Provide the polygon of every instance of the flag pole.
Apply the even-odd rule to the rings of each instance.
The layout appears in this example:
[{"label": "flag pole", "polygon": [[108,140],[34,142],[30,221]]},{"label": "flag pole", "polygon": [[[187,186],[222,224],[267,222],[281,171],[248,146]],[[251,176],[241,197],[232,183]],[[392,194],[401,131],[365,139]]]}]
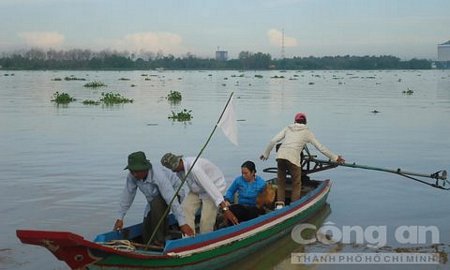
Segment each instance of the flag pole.
[{"label": "flag pole", "polygon": [[[161,225],[163,220],[165,219],[177,195],[186,181],[187,177],[188,177],[197,161],[200,157],[203,152],[210,141],[217,128],[217,127],[225,112],[234,94],[234,92],[232,92],[229,97],[227,102],[218,120],[210,134],[208,138],[196,157],[189,169],[181,181],[181,183],[175,193],[167,207],[163,215],[156,226],[150,238],[146,244],[145,249],[147,251],[151,242],[155,236],[157,231]],[[195,228],[192,229],[195,230]]]}]

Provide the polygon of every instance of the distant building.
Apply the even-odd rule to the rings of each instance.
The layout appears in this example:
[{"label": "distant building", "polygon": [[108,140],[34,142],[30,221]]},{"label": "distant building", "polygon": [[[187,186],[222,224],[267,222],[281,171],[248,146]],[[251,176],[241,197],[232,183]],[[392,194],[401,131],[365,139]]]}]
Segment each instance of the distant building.
[{"label": "distant building", "polygon": [[215,55],[215,59],[218,61],[227,61],[228,59],[228,51],[218,50],[217,50]]},{"label": "distant building", "polygon": [[438,45],[438,55],[437,66],[441,68],[450,68],[450,40],[446,42]]},{"label": "distant building", "polygon": [[438,61],[450,61],[450,41],[448,41],[444,43],[438,45]]}]

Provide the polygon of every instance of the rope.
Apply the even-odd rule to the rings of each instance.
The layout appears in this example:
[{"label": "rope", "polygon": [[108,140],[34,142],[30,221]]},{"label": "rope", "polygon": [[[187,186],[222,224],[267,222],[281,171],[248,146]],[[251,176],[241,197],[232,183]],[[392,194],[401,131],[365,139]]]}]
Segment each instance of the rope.
[{"label": "rope", "polygon": [[99,244],[112,248],[116,250],[125,251],[129,251],[129,252],[137,250],[136,249],[136,248],[133,244],[133,243],[128,240],[113,240],[108,242],[98,243]]}]

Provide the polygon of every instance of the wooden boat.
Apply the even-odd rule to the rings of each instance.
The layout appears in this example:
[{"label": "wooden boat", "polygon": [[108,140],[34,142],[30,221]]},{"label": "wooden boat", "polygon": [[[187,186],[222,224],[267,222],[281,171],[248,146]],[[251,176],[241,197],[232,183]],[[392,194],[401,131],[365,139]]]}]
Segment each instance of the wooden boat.
[{"label": "wooden boat", "polygon": [[94,241],[85,240],[82,236],[70,232],[54,231],[17,230],[17,235],[22,243],[42,246],[46,248],[60,260],[64,261],[73,269],[210,269],[222,268],[226,265],[262,248],[271,242],[290,232],[291,228],[300,222],[304,222],[313,216],[323,208],[326,202],[331,186],[330,180],[318,181],[304,179],[301,199],[279,209],[271,211],[254,219],[232,226],[219,229],[212,232],[198,235],[194,237],[168,240],[162,250],[152,250],[140,248],[145,245],[135,246],[131,249],[121,249],[116,246],[107,245],[113,241],[123,240],[136,241],[141,235],[141,223],[126,228],[121,232],[113,231],[98,235]]}]

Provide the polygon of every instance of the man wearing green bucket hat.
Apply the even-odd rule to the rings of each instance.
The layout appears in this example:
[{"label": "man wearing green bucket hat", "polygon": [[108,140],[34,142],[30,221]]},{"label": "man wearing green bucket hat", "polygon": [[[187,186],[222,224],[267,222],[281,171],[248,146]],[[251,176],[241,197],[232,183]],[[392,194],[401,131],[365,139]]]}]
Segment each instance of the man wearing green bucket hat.
[{"label": "man wearing green bucket hat", "polygon": [[[165,210],[174,196],[176,196],[176,191],[181,183],[176,174],[165,168],[159,165],[153,167],[143,151],[131,153],[128,157],[128,163],[124,170],[129,170],[126,180],[125,187],[121,197],[119,214],[114,226],[114,230],[121,230],[123,227],[123,219],[133,202],[138,188],[145,196],[148,202],[146,208],[143,223],[143,239],[144,243],[148,242],[160,219],[163,217]],[[179,224],[181,232],[185,235],[192,236],[194,233],[191,227],[186,223],[184,214],[178,200],[174,200],[171,206],[172,211]],[[165,217],[154,237],[152,244],[160,246],[164,243],[167,233],[168,225]]]}]

